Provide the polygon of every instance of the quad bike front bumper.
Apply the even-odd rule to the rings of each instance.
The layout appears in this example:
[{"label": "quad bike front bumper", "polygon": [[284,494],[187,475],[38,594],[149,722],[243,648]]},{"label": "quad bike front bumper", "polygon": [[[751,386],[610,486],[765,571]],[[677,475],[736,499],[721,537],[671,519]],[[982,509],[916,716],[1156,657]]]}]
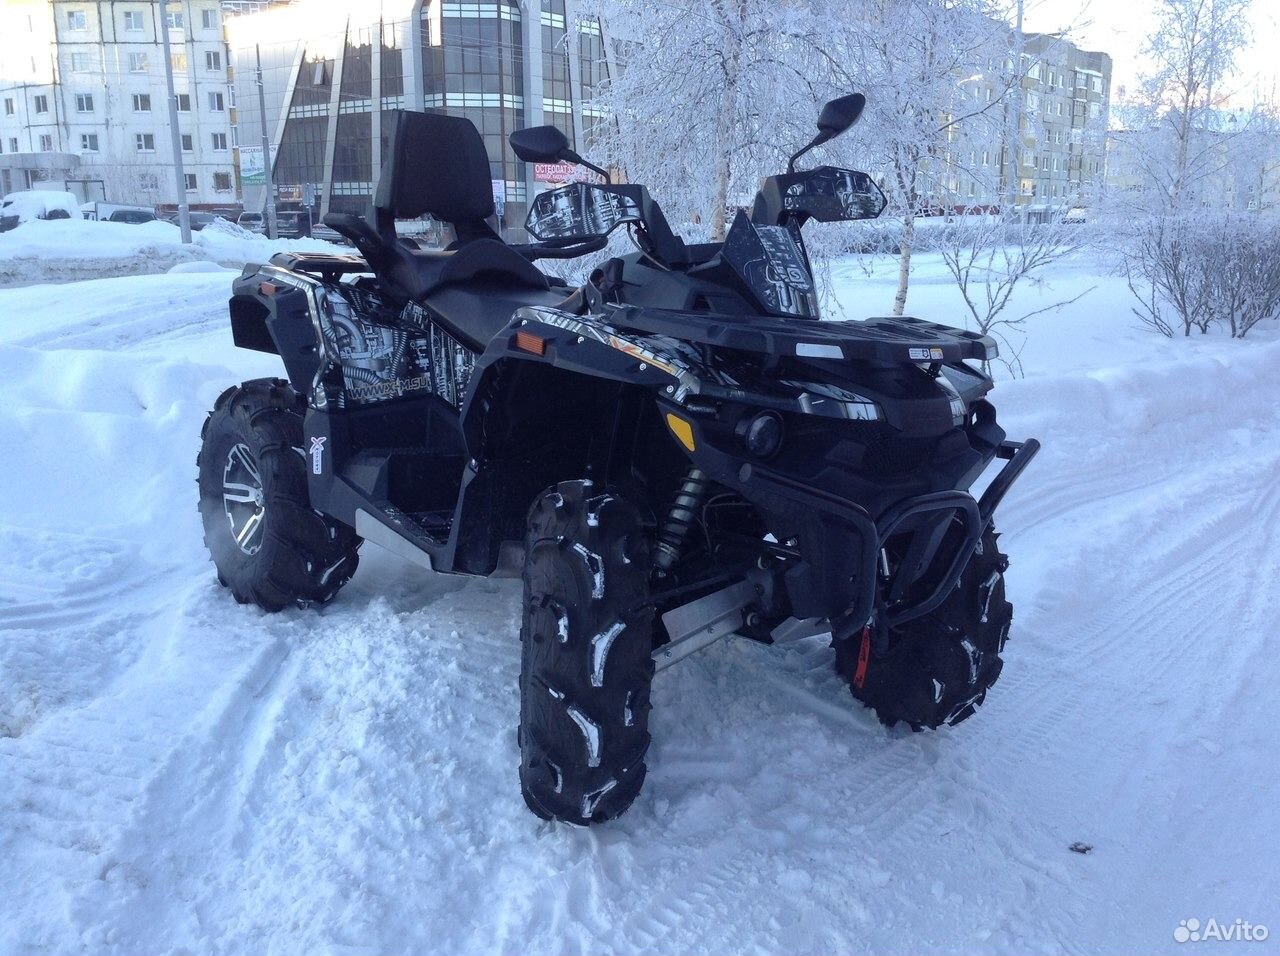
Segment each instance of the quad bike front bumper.
[{"label": "quad bike front bumper", "polygon": [[[858,631],[875,617],[879,625],[897,627],[936,610],[956,586],[1001,501],[1040,449],[1038,440],[1010,441],[996,423],[990,406],[981,409],[971,427],[952,432],[952,451],[922,467],[932,485],[913,478],[874,488],[879,495],[855,500],[869,486],[858,474],[831,464],[841,457],[839,452],[806,473],[790,461],[747,460],[694,422],[697,433],[690,458],[698,468],[757,507],[787,556],[780,574],[788,616],[801,620],[825,620],[838,635]],[[1004,463],[978,499],[965,490],[995,460]]]},{"label": "quad bike front bumper", "polygon": [[[802,562],[786,574],[787,589],[796,618],[828,617],[837,629],[859,629],[871,619],[881,601],[884,624],[894,628],[936,609],[955,586],[1001,500],[1041,448],[1036,439],[1023,442],[1001,441],[996,456],[1006,462],[979,499],[961,491],[940,491],[903,499],[875,518],[857,504],[756,464],[744,465],[741,478],[765,486],[770,494],[810,513],[800,537]],[[900,535],[908,536],[894,574],[882,581],[883,553],[890,540]]]}]

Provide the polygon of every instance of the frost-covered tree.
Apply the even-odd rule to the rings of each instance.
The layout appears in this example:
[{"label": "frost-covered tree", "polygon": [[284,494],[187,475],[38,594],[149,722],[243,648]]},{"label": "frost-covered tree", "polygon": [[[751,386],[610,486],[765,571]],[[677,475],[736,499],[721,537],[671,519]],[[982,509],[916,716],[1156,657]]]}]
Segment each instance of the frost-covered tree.
[{"label": "frost-covered tree", "polygon": [[[867,168],[881,182],[892,203],[888,215],[901,219],[901,276],[894,309],[900,315],[906,302],[916,217],[934,201],[952,173],[949,146],[964,128],[983,123],[1001,127],[1012,78],[1007,72],[1010,30],[994,0],[590,0],[585,11],[601,17],[614,47],[611,74],[592,103],[610,118],[598,126],[589,148],[632,180],[649,185],[676,226],[699,222],[708,238],[722,239],[729,209],[749,204],[761,176],[783,171],[788,156],[812,136],[815,114],[826,99],[852,91],[866,92],[869,105],[860,126],[813,158]],[[820,257],[826,244],[819,240],[810,250]]]},{"label": "frost-covered tree", "polygon": [[1127,131],[1125,148],[1139,180],[1137,196],[1149,211],[1158,212],[1200,205],[1232,156],[1231,141],[1245,133],[1254,119],[1222,108],[1232,91],[1226,86],[1239,52],[1249,40],[1248,15],[1252,0],[1157,0],[1157,25],[1144,51],[1153,68],[1140,78],[1136,91],[1120,106],[1118,118]]},{"label": "frost-covered tree", "polygon": [[1010,29],[999,6],[986,0],[860,0],[845,29],[850,62],[863,78],[870,105],[862,135],[873,151],[891,204],[889,212],[902,220],[899,244],[899,282],[893,305],[894,314],[903,314],[907,297],[917,218],[939,202],[957,176],[971,173],[956,168],[956,153],[948,147],[967,132],[1000,130],[1004,124],[1009,91],[1015,86]]},{"label": "frost-covered tree", "polygon": [[761,175],[783,171],[787,156],[811,137],[819,104],[837,92],[839,52],[831,26],[841,14],[829,0],[587,0],[584,12],[601,17],[614,47],[610,73],[592,102],[608,118],[596,126],[590,144],[591,152],[636,182],[648,184],[676,228],[699,224],[712,241],[724,238],[728,209],[749,203]]}]

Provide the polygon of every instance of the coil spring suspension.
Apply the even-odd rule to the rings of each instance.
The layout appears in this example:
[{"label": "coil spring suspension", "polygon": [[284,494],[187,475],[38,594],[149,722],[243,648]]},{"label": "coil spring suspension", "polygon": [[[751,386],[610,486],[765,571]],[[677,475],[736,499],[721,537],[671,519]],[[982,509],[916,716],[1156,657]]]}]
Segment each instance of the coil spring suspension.
[{"label": "coil spring suspension", "polygon": [[658,572],[663,573],[669,571],[679,558],[682,546],[687,534],[697,515],[697,511],[705,497],[709,483],[707,476],[696,467],[690,469],[676,495],[664,525],[658,535],[654,556],[654,565]]}]

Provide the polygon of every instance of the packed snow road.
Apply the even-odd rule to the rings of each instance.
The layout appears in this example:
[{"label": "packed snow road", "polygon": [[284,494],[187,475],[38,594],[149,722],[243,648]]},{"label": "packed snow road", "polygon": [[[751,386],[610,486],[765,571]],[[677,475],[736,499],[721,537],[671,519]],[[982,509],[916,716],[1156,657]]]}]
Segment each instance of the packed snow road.
[{"label": "packed snow road", "polygon": [[[200,542],[193,469],[202,416],[227,383],[278,372],[273,357],[234,351],[223,317],[231,272],[135,277],[0,291],[0,443],[0,714],[0,953],[1014,953],[1173,952],[1180,919],[1250,920],[1280,930],[1276,857],[1280,820],[1274,733],[1280,555],[1280,405],[1274,396],[1280,341],[1163,343],[1127,330],[1122,298],[1107,282],[1071,314],[1049,318],[1025,355],[1031,378],[1001,384],[994,397],[1012,437],[1038,436],[1046,447],[999,513],[1016,621],[1003,676],[979,715],[958,728],[924,736],[882,729],[835,678],[823,638],[779,649],[723,642],[657,679],[649,782],[634,809],[617,823],[588,831],[541,824],[523,808],[516,780],[518,583],[430,576],[366,545],[357,577],[330,607],[271,615],[235,605],[217,586]],[[946,320],[944,292],[924,283],[915,312]],[[884,291],[850,272],[843,287]]]}]

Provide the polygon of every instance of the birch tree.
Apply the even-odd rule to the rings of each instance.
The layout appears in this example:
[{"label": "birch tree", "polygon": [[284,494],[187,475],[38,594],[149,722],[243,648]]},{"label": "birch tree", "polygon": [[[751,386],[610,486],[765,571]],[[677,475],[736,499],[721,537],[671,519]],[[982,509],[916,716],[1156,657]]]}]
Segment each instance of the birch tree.
[{"label": "birch tree", "polygon": [[893,304],[894,315],[903,315],[907,299],[917,219],[937,205],[955,171],[948,145],[965,131],[981,126],[989,131],[1002,129],[1016,79],[1010,57],[1012,34],[998,7],[984,0],[860,0],[859,15],[851,18],[848,36],[850,59],[865,78],[869,107],[863,135],[874,150],[890,202],[890,214],[901,218],[898,284]]},{"label": "birch tree", "polygon": [[588,0],[583,12],[601,17],[613,47],[610,75],[591,104],[609,118],[596,126],[589,147],[595,156],[624,171],[629,180],[649,185],[675,227],[694,225],[712,241],[723,240],[729,208],[749,203],[761,176],[784,171],[787,156],[813,135],[813,121],[823,100],[850,90],[833,86],[837,59],[830,27],[842,15],[829,0],[799,0],[780,4],[773,0]]},{"label": "birch tree", "polygon": [[1232,91],[1227,86],[1239,52],[1250,39],[1247,19],[1252,0],[1157,0],[1157,25],[1144,51],[1153,68],[1140,78],[1137,90],[1121,108],[1120,119],[1128,131],[1126,145],[1141,180],[1141,198],[1153,212],[1161,213],[1203,201],[1206,186],[1212,184],[1232,157],[1227,141],[1247,133],[1253,117],[1235,118],[1222,106]]}]

